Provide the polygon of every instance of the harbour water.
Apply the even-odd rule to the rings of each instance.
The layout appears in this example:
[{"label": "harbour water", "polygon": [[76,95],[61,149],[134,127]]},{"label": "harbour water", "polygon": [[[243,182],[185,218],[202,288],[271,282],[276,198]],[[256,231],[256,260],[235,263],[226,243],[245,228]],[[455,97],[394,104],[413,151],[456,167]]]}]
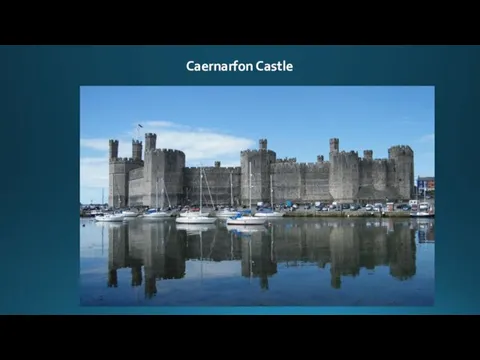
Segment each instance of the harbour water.
[{"label": "harbour water", "polygon": [[174,219],[151,221],[136,219],[123,224],[96,223],[88,219],[80,221],[80,298],[82,306],[430,306],[434,304],[435,257],[435,219],[358,219],[286,218],[271,221],[270,226],[227,227],[224,222],[218,221],[216,225],[177,225]]}]

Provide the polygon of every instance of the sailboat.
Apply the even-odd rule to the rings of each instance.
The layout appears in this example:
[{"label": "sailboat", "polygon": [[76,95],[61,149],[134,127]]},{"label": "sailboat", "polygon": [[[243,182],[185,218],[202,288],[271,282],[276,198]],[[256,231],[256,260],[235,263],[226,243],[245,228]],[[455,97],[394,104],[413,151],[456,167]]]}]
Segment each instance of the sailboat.
[{"label": "sailboat", "polygon": [[[121,213],[113,211],[115,212],[111,213],[107,213],[95,216],[95,221],[102,222],[123,222],[125,218],[125,216],[120,212]],[[115,198],[115,194],[114,196],[115,190],[115,178],[113,175],[112,182],[112,195],[113,201]],[[119,195],[118,197],[118,202],[120,207],[120,205],[121,199]]]},{"label": "sailboat", "polygon": [[[147,210],[143,216],[143,217],[147,219],[151,219],[166,218],[171,216],[171,214],[169,211],[165,211],[161,209],[160,210],[159,201],[159,193],[158,179],[157,177],[156,184],[156,208]],[[162,188],[162,205],[164,201],[163,197],[165,185]]]},{"label": "sailboat", "polygon": [[[265,224],[265,219],[261,217],[255,217],[244,213],[240,213],[227,219],[226,222],[227,225],[260,225]],[[251,162],[249,162],[249,206],[251,211],[252,203],[252,177]]]},{"label": "sailboat", "polygon": [[[201,209],[193,209],[191,208],[186,211],[181,212],[180,211],[179,216],[184,217],[205,216],[209,216],[214,212],[207,210],[203,209],[203,205]],[[213,206],[213,200],[212,196],[208,187],[208,183],[207,182],[207,186],[210,196],[210,198],[212,202],[212,208]],[[203,168],[200,168],[201,175],[204,174],[206,179],[206,174]],[[199,195],[201,196],[203,202],[203,193],[202,191],[202,195]]]},{"label": "sailboat", "polygon": [[233,198],[233,177],[231,171],[230,173],[230,208],[225,208],[221,210],[216,212],[216,216],[221,218],[226,217],[231,217],[236,215],[240,212],[234,209]]},{"label": "sailboat", "polygon": [[216,218],[207,216],[202,213],[202,205],[203,201],[202,196],[202,180],[203,176],[202,172],[202,168],[200,168],[200,174],[199,172],[200,180],[200,206],[198,214],[192,213],[185,213],[181,214],[182,216],[176,218],[176,223],[181,224],[213,224],[216,220]]},{"label": "sailboat", "polygon": [[283,217],[285,214],[282,212],[274,211],[273,208],[273,179],[273,175],[270,175],[270,189],[271,195],[270,204],[271,208],[263,208],[256,212],[254,216],[258,217],[275,218]]}]

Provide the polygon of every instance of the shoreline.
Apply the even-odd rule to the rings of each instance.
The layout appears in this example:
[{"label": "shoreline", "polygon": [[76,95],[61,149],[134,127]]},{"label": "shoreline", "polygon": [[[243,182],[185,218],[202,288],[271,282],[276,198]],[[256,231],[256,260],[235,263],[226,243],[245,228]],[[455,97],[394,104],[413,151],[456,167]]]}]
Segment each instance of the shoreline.
[{"label": "shoreline", "polygon": [[286,212],[284,216],[286,218],[298,218],[302,217],[319,218],[381,218],[410,218],[410,212],[404,211],[397,211],[381,213],[380,212],[358,211],[311,211],[298,210],[290,212]]},{"label": "shoreline", "polygon": [[[361,211],[313,211],[298,210],[294,211],[285,212],[284,218],[349,218],[410,218],[410,212],[402,211],[385,212],[385,213]],[[86,215],[80,215],[80,218],[94,218],[94,216]]]}]

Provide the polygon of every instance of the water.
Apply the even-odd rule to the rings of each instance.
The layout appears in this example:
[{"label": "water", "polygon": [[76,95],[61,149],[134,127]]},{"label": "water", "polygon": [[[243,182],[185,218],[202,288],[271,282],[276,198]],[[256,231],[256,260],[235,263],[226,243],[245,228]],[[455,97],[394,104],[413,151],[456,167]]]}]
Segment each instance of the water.
[{"label": "water", "polygon": [[86,306],[304,306],[431,306],[434,302],[434,219],[280,219],[272,221],[271,227],[252,226],[244,228],[229,228],[221,221],[214,225],[176,225],[174,219],[154,221],[135,218],[126,224],[95,223],[90,220],[81,220],[80,253],[80,282],[81,304]]}]

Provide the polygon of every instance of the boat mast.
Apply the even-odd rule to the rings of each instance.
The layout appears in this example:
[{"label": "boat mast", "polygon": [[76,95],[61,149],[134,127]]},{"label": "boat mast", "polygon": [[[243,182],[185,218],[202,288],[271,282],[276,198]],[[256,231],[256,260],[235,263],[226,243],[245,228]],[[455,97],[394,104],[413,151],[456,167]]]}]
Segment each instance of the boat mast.
[{"label": "boat mast", "polygon": [[232,172],[230,172],[230,193],[231,206],[232,208],[234,204],[233,203],[233,185]]},{"label": "boat mast", "polygon": [[273,175],[270,175],[270,184],[271,200],[270,198],[271,203],[270,205],[273,211],[274,206],[273,203]]},{"label": "boat mast", "polygon": [[199,188],[200,201],[199,205],[200,215],[202,214],[202,195],[203,197],[202,188],[202,179],[203,175],[202,173],[202,169],[200,166],[200,190]]},{"label": "boat mast", "polygon": [[249,162],[249,205],[250,211],[252,208],[252,179],[251,166],[251,162]]},{"label": "boat mast", "polygon": [[156,209],[158,209],[159,205],[158,190],[158,178],[157,176],[156,183]]}]

